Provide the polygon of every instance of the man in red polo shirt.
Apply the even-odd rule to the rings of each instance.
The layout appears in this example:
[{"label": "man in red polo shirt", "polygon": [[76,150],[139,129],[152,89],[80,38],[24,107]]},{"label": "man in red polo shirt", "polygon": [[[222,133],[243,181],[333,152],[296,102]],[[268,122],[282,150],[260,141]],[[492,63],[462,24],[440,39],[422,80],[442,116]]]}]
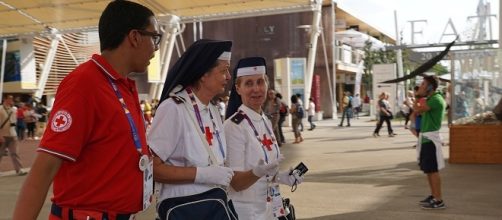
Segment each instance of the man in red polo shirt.
[{"label": "man in red polo shirt", "polygon": [[128,219],[135,213],[147,208],[150,202],[153,183],[151,158],[146,147],[145,129],[135,84],[127,75],[132,72],[145,72],[154,53],[158,49],[161,38],[153,12],[142,5],[128,1],[112,1],[106,8],[100,17],[99,28],[101,55],[93,55],[90,60],[80,65],[63,80],[59,86],[46,133],[41,141],[37,157],[19,195],[13,219],[36,219],[44,202],[51,182],[53,182],[53,195],[50,219]]}]

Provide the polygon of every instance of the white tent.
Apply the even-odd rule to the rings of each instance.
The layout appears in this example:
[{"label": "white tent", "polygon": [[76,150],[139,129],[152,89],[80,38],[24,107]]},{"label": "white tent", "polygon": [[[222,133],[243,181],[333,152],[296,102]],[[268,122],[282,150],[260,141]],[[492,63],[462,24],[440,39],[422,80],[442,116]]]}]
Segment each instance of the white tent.
[{"label": "white tent", "polygon": [[341,31],[335,32],[335,37],[343,43],[351,46],[357,48],[362,48],[364,47],[366,42],[368,41],[372,43],[372,45],[371,49],[377,50],[379,49],[383,49],[385,45],[384,43],[377,39],[364,33],[352,29]]}]

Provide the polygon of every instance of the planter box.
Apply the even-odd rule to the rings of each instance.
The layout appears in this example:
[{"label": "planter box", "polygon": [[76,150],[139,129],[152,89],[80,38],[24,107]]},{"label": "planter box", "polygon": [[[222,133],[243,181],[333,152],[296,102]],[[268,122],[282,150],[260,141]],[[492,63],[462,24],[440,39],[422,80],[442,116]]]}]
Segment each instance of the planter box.
[{"label": "planter box", "polygon": [[450,128],[450,152],[449,163],[467,163],[490,164],[502,164],[502,125],[452,125]]}]

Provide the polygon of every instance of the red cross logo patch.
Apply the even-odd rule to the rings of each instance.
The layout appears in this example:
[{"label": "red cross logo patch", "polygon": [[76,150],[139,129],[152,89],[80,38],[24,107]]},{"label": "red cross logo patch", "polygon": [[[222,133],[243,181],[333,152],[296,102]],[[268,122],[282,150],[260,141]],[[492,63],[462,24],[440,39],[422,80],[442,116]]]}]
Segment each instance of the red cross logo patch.
[{"label": "red cross logo patch", "polygon": [[69,129],[72,123],[72,118],[69,112],[68,112],[64,110],[60,110],[56,112],[52,119],[51,124],[51,129],[55,132],[63,132]]}]

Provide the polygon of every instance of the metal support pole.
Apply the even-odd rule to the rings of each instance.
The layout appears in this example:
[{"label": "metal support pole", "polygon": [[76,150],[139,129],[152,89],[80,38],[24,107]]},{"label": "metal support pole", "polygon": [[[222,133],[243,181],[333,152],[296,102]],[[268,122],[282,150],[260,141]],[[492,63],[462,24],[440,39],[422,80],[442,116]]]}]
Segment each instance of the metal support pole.
[{"label": "metal support pole", "polygon": [[52,37],[50,47],[43,65],[43,67],[39,80],[37,87],[37,89],[34,96],[40,99],[42,97],[47,81],[55,56],[56,56],[57,48],[62,37],[61,34],[54,34],[50,37]]},{"label": "metal support pole", "polygon": [[328,58],[326,45],[324,33],[324,28],[321,32],[322,45],[323,49],[324,60],[325,64],[326,72],[328,83],[329,95],[332,106],[333,106],[333,99],[334,97],[332,91],[333,91],[332,88],[331,75],[330,71]]},{"label": "metal support pole", "polygon": [[[396,105],[394,109],[399,109],[400,104],[403,103],[405,94],[404,91],[405,90],[404,86],[404,82],[399,82],[397,85],[397,93],[396,101],[397,99]],[[402,50],[398,49],[396,54],[398,74],[397,78],[403,77],[403,67],[402,54]],[[398,46],[401,44],[399,32],[398,27],[397,15],[397,11],[395,9],[394,12],[395,25],[396,35],[396,45]]]},{"label": "metal support pole", "polygon": [[313,18],[312,27],[311,25],[310,46],[307,61],[307,71],[305,75],[305,95],[304,100],[305,106],[309,106],[309,99],[311,95],[311,91],[313,76],[315,62],[318,37],[320,33],[320,26],[319,26],[321,18],[322,12],[322,0],[318,0],[314,2]]},{"label": "metal support pole", "polygon": [[155,86],[156,91],[151,91],[153,98],[160,99],[166,78],[170,63],[177,35],[182,31],[180,27],[180,21],[179,17],[173,15],[169,18],[167,26],[168,30],[167,33],[169,34],[167,38],[167,42],[165,45],[161,63],[162,64],[161,69],[161,81]]},{"label": "metal support pole", "polygon": [[80,64],[74,55],[69,48],[65,42],[64,38],[62,37],[61,36],[61,41],[63,44],[63,45],[69,54],[70,55],[77,66]]},{"label": "metal support pole", "polygon": [[3,104],[3,89],[4,81],[5,69],[6,59],[7,43],[7,39],[3,39],[2,52],[1,68],[0,77],[0,100]]},{"label": "metal support pole", "polygon": [[333,119],[337,119],[337,101],[336,92],[337,88],[336,79],[336,68],[337,52],[335,32],[336,32],[336,11],[335,13],[336,6],[336,2],[333,0],[331,3],[331,15],[332,31],[331,36],[332,34],[332,69],[333,77],[332,82],[333,86],[331,91],[330,89],[330,93],[332,94],[332,117]]}]

